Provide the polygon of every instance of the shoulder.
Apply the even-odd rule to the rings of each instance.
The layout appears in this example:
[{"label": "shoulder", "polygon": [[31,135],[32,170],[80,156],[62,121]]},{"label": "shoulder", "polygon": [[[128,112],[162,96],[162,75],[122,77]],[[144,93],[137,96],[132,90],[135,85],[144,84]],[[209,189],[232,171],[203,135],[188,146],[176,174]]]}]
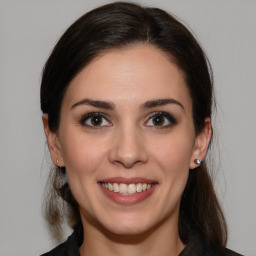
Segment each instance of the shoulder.
[{"label": "shoulder", "polygon": [[42,256],[71,256],[69,255],[75,256],[79,256],[79,247],[81,246],[83,239],[83,232],[82,225],[83,224],[79,223],[75,226],[74,231],[71,236],[68,237],[67,241],[59,245],[50,251],[46,253],[41,255]]},{"label": "shoulder", "polygon": [[206,256],[204,255],[211,256],[243,256],[227,248],[219,246],[218,244],[214,244],[210,243],[206,240],[204,235],[198,231],[192,231],[194,232],[190,234],[189,240],[186,247],[184,249],[179,255],[180,256],[193,256],[191,255],[200,256]]},{"label": "shoulder", "polygon": [[191,247],[191,244],[188,244],[185,248],[179,255],[180,256],[206,256],[204,255],[211,256],[243,256],[229,249],[218,246],[211,245],[204,243],[197,242],[199,243],[194,243]]},{"label": "shoulder", "polygon": [[220,255],[227,256],[242,256],[242,255],[235,252],[231,250],[226,248],[222,248],[221,252],[222,254]]},{"label": "shoulder", "polygon": [[66,256],[67,254],[67,241],[59,245],[50,251],[46,253],[41,255],[42,256]]},{"label": "shoulder", "polygon": [[216,246],[211,246],[207,247],[206,245],[204,253],[206,253],[206,255],[213,256],[242,256],[242,255],[227,248],[218,246],[219,245],[214,245]]}]

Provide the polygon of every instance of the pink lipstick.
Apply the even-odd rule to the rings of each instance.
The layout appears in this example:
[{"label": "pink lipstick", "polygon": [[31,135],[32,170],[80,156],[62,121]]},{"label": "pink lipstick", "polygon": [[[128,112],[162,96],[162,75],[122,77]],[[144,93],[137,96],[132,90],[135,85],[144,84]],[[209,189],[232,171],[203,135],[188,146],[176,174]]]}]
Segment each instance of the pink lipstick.
[{"label": "pink lipstick", "polygon": [[125,205],[130,205],[139,203],[145,200],[151,196],[157,186],[158,183],[155,181],[143,178],[136,177],[134,178],[113,177],[98,181],[98,183],[102,191],[109,199],[118,204]]}]

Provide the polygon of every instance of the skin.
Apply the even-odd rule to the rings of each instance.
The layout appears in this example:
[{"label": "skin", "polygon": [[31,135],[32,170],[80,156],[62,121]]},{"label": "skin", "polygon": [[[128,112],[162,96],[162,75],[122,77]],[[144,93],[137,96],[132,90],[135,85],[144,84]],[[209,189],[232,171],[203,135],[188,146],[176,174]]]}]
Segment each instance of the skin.
[{"label": "skin", "polygon": [[[85,238],[80,250],[81,255],[114,255],[178,255],[185,245],[181,241],[178,234],[178,221],[180,200],[187,181],[189,170],[197,167],[193,159],[204,160],[211,136],[211,122],[208,117],[205,121],[205,127],[200,134],[195,134],[192,116],[192,102],[185,82],[183,73],[170,59],[166,54],[150,45],[138,45],[119,50],[112,50],[105,53],[96,58],[75,77],[69,86],[62,103],[60,125],[57,133],[49,130],[47,113],[43,117],[45,131],[53,163],[57,165],[66,167],[69,186],[80,208]],[[120,205],[107,198],[100,187],[97,181],[112,177],[140,177],[155,180],[157,184],[151,196],[139,203],[130,205]],[[103,113],[106,117],[99,126],[93,128],[91,119],[81,122],[81,118],[85,115],[92,112]],[[107,102],[111,103],[112,110],[85,104],[78,104],[85,99]],[[145,102],[160,99],[171,99],[177,102],[146,108],[141,108]],[[177,121],[173,122],[161,115],[162,124],[157,127],[154,122],[155,118],[150,117],[157,112],[165,112]]]}]

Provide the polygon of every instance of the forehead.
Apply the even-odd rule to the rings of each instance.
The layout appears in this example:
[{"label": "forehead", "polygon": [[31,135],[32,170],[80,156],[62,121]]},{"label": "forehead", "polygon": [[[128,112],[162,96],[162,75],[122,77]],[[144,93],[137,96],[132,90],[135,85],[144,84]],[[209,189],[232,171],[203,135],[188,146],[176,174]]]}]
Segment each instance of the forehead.
[{"label": "forehead", "polygon": [[64,98],[65,104],[71,105],[76,101],[82,100],[84,98],[89,98],[115,102],[120,104],[125,103],[139,104],[143,101],[159,98],[165,98],[169,97],[183,102],[189,108],[191,104],[191,100],[188,91],[183,72],[177,66],[166,53],[149,45],[139,45],[121,49],[117,49],[108,51],[92,60],[72,81],[69,86]]}]

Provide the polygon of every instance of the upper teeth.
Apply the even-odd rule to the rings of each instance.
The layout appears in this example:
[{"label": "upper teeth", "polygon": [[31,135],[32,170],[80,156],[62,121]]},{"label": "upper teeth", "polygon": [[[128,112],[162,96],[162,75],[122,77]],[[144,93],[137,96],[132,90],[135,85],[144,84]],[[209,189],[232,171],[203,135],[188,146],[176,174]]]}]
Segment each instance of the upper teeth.
[{"label": "upper teeth", "polygon": [[128,184],[128,185],[123,183],[117,184],[119,183],[101,183],[102,186],[111,191],[125,195],[129,195],[141,192],[151,188],[152,186],[152,184],[143,183],[133,184]]}]

